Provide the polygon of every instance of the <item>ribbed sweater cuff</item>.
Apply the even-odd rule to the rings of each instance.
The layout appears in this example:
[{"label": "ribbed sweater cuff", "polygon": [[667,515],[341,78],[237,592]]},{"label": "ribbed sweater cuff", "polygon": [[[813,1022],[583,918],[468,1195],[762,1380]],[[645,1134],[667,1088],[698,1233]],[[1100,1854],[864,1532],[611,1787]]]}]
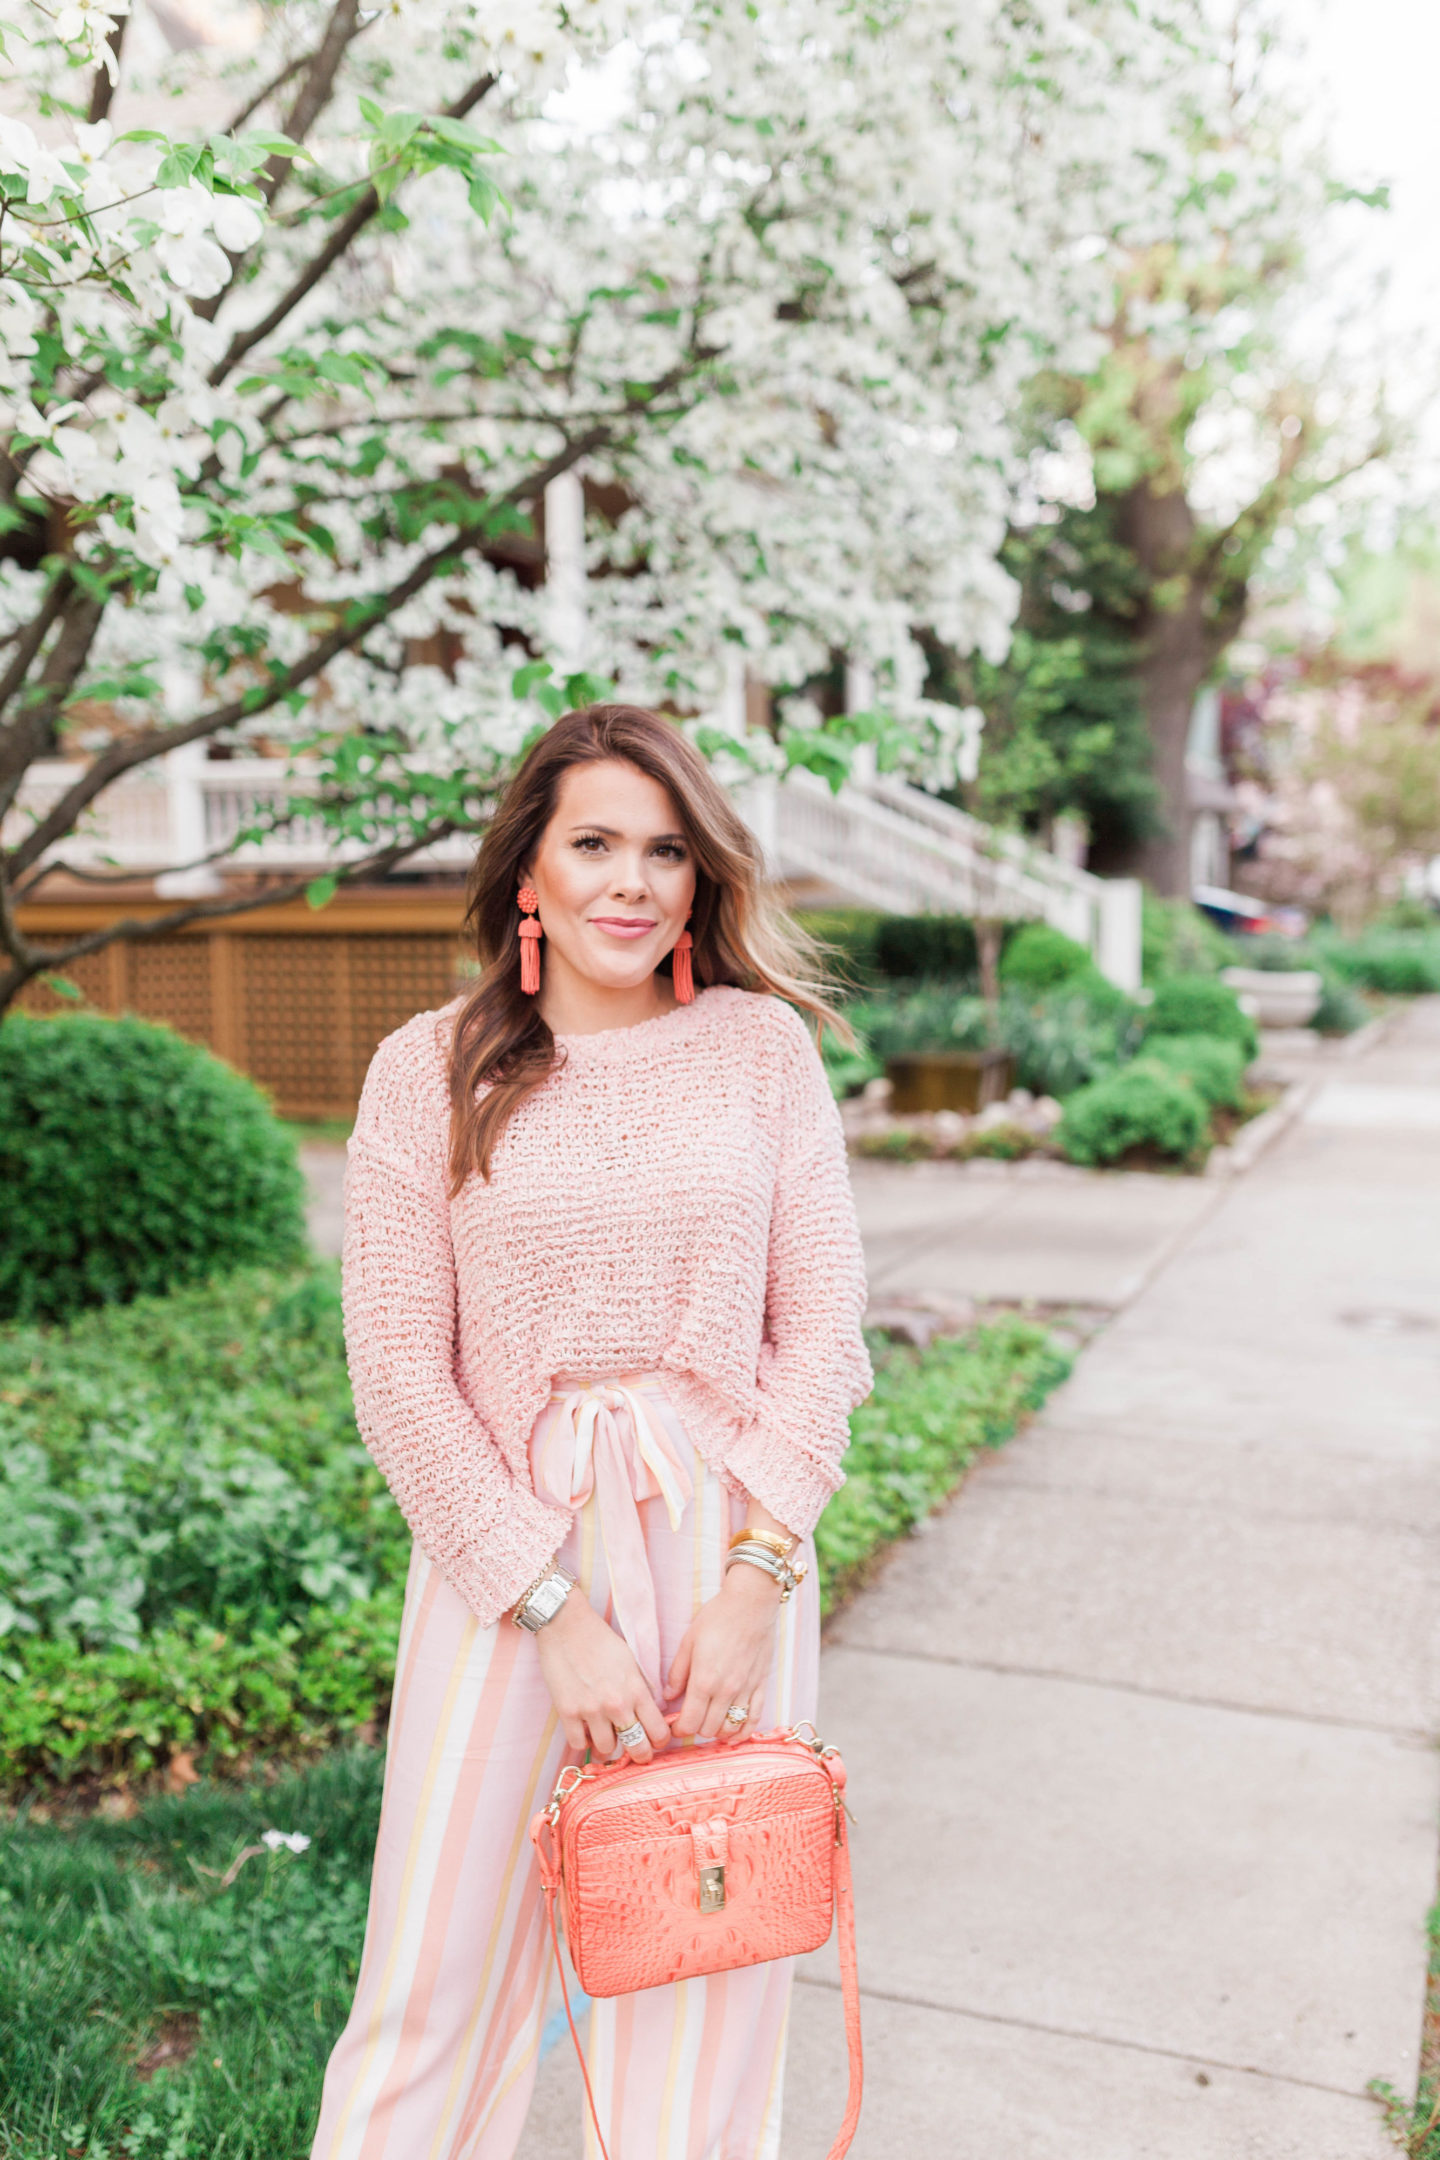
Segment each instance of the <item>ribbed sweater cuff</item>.
[{"label": "ribbed sweater cuff", "polygon": [[441,1571],[484,1627],[494,1624],[508,1611],[559,1551],[571,1529],[572,1519],[567,1510],[551,1507],[517,1486],[508,1500],[504,1515]]},{"label": "ribbed sweater cuff", "polygon": [[843,1471],[823,1465],[789,1444],[780,1443],[762,1427],[753,1424],[727,1443],[724,1452],[725,1466],[751,1496],[795,1534],[809,1535],[834,1491],[844,1482]]}]

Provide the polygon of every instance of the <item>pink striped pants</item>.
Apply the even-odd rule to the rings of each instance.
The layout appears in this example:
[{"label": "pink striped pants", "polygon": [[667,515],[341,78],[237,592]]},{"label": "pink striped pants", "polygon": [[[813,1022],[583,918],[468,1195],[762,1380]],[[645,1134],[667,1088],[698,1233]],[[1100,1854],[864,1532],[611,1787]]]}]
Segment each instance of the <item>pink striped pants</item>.
[{"label": "pink striped pants", "polygon": [[[551,1963],[528,1824],[547,1797],[568,1751],[540,1672],[534,1641],[507,1622],[483,1628],[416,1547],[408,1579],[366,1935],[354,2007],[328,2062],[312,2160],[512,2160],[533,2090]],[[784,2059],[792,1969],[786,1961],[596,2002],[590,2014],[586,2062],[612,2160],[778,2160]],[[691,1446],[657,1375],[624,1380],[643,1405],[637,1417],[621,1394],[570,1495],[574,1525],[560,1556],[597,1609],[613,1620],[612,1567],[625,1496],[615,1491],[623,1453],[653,1591],[663,1675],[696,1608],[719,1591],[730,1534],[744,1521],[744,1503],[725,1489]],[[812,1549],[810,1576],[781,1613],[761,1722],[770,1726],[814,1717],[820,1615]],[[530,1450],[538,1487],[576,1456],[577,1404],[594,1390],[567,1382],[538,1419]],[[639,1460],[636,1425],[659,1431],[688,1498],[660,1491]],[[599,2160],[588,2120],[584,2151]]]}]

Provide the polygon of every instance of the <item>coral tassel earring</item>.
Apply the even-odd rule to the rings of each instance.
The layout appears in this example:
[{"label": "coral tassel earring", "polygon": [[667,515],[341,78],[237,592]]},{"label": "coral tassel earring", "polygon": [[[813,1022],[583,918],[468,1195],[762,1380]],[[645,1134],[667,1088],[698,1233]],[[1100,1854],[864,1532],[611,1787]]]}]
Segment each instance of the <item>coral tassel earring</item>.
[{"label": "coral tassel earring", "polygon": [[672,960],[673,988],[678,1003],[691,1003],[695,996],[692,963],[692,936],[687,926],[681,933],[673,949]]},{"label": "coral tassel earring", "polygon": [[520,890],[516,898],[524,916],[519,926],[521,949],[520,987],[524,994],[537,995],[540,987],[540,966],[539,943],[542,933],[541,924],[533,918],[538,908],[538,897],[532,887],[525,885]]}]

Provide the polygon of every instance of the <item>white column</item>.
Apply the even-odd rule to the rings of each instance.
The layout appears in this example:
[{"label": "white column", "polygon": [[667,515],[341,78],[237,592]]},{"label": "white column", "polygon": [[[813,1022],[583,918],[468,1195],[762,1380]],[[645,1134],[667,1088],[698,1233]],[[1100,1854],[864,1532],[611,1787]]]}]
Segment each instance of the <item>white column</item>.
[{"label": "white column", "polygon": [[724,650],[724,679],[719,709],[716,716],[717,723],[726,733],[741,741],[747,732],[746,661],[743,647],[733,643],[727,643]]},{"label": "white column", "polygon": [[207,759],[205,742],[199,741],[173,749],[164,759],[168,804],[168,841],[171,864],[177,866],[160,874],[155,881],[156,895],[163,898],[198,898],[218,894],[223,882],[214,866],[195,867],[210,848],[206,828],[203,781]]},{"label": "white column", "polygon": [[581,478],[573,469],[548,482],[544,492],[546,548],[546,588],[551,658],[559,674],[568,675],[585,667],[587,643],[584,498]]},{"label": "white column", "polygon": [[[865,662],[847,658],[845,669],[845,707],[847,714],[869,711],[874,705],[875,687],[873,671]],[[878,769],[875,744],[863,743],[856,747],[851,762],[851,779],[862,787],[876,778]]]},{"label": "white column", "polygon": [[1124,991],[1132,995],[1141,988],[1142,924],[1142,885],[1138,879],[1111,878],[1100,881],[1097,963],[1102,973]]}]

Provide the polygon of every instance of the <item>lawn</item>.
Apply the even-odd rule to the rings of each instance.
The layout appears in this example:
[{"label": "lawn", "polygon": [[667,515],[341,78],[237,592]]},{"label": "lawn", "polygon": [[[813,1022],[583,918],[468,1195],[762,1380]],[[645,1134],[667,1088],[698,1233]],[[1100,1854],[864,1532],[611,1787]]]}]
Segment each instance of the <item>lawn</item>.
[{"label": "lawn", "polygon": [[[354,1988],[379,1797],[384,1722],[407,1543],[404,1526],[355,1436],[343,1372],[334,1270],[316,1266],[285,1277],[254,1272],[50,1329],[0,1329],[0,1474],[11,1486],[0,1514],[0,1591],[9,1625],[0,1638],[0,1758],[11,1803],[0,1821],[0,2160],[304,2160],[325,2058]],[[921,1353],[877,1343],[878,1387],[854,1419],[848,1483],[826,1513],[818,1538],[827,1610],[859,1582],[878,1554],[947,1496],[979,1450],[1001,1443],[1068,1368],[1044,1326],[1005,1316]],[[308,1838],[304,1850],[264,1848],[266,1830]]]}]

